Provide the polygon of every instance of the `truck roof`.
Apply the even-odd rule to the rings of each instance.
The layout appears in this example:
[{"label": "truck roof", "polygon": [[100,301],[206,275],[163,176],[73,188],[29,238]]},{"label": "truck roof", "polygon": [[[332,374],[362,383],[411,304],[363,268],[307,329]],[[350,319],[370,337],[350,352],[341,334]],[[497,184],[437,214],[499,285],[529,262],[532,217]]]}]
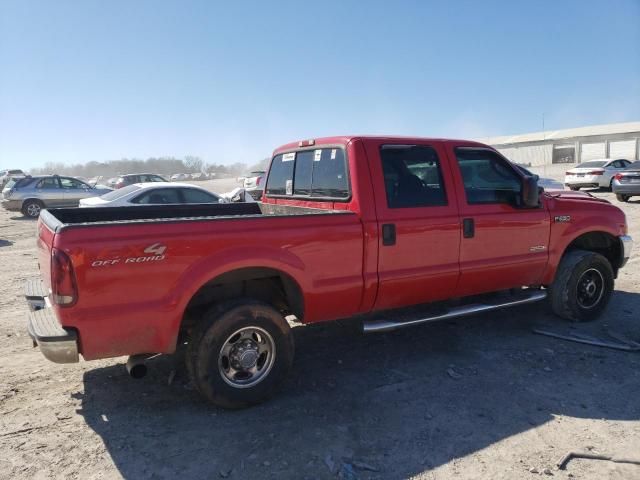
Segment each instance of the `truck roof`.
[{"label": "truck roof", "polygon": [[463,142],[467,144],[484,147],[488,146],[479,142],[460,139],[442,138],[429,137],[409,136],[385,135],[345,135],[343,136],[335,136],[310,139],[306,139],[282,145],[274,150],[274,155],[281,152],[294,150],[299,148],[312,147],[315,145],[345,145],[354,140],[362,139],[363,140],[380,140],[394,142],[400,141],[405,142],[413,142],[417,141],[424,142]]}]

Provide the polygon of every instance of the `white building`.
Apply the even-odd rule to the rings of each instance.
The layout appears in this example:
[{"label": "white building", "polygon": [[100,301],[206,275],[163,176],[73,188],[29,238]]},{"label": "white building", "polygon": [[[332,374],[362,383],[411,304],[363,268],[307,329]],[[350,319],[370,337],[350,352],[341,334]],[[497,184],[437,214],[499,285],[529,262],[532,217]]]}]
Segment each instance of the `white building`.
[{"label": "white building", "polygon": [[493,146],[513,162],[535,166],[544,166],[552,164],[571,164],[593,159],[610,158],[634,160],[640,160],[640,122],[629,122],[625,123],[612,124],[507,136],[494,137],[482,139],[482,142]]}]

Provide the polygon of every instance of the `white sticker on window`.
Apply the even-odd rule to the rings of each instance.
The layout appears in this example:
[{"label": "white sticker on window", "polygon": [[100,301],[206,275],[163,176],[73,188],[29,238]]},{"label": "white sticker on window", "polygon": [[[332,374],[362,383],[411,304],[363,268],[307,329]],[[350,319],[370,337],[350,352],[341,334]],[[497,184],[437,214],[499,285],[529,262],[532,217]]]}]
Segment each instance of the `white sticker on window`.
[{"label": "white sticker on window", "polygon": [[283,155],[282,160],[284,162],[292,161],[295,160],[295,152],[290,152],[292,153],[287,153]]},{"label": "white sticker on window", "polygon": [[337,149],[332,149],[331,152],[331,160],[334,160],[336,157]]},{"label": "white sticker on window", "polygon": [[286,194],[289,195],[293,195],[293,181],[289,179],[290,180],[286,180]]},{"label": "white sticker on window", "polygon": [[321,160],[322,150],[320,149],[318,149],[314,151],[314,161],[319,161]]}]

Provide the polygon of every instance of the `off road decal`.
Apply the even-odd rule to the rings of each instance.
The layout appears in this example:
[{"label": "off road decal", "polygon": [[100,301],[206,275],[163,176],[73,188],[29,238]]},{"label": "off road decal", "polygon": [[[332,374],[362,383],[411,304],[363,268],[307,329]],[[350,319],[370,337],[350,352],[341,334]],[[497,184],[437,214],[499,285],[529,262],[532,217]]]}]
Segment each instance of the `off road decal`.
[{"label": "off road decal", "polygon": [[91,267],[100,267],[111,266],[121,264],[135,264],[162,261],[166,258],[165,252],[168,248],[164,245],[159,243],[155,243],[143,249],[142,252],[145,255],[140,255],[140,251],[136,249],[130,249],[130,251],[120,254],[112,251],[106,252],[100,252],[97,259],[91,262]]}]

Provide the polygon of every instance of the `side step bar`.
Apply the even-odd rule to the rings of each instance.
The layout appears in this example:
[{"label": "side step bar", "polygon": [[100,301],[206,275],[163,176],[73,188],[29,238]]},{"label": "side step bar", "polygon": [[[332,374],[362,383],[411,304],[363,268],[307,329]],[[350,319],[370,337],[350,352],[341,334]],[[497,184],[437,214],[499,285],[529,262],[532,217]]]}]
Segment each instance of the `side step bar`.
[{"label": "side step bar", "polygon": [[524,294],[499,303],[479,303],[466,305],[452,308],[445,312],[422,318],[400,321],[378,319],[363,322],[363,329],[365,333],[388,331],[400,328],[431,322],[444,320],[508,307],[530,303],[542,300],[548,296],[546,290],[533,290],[529,291],[525,290]]}]

